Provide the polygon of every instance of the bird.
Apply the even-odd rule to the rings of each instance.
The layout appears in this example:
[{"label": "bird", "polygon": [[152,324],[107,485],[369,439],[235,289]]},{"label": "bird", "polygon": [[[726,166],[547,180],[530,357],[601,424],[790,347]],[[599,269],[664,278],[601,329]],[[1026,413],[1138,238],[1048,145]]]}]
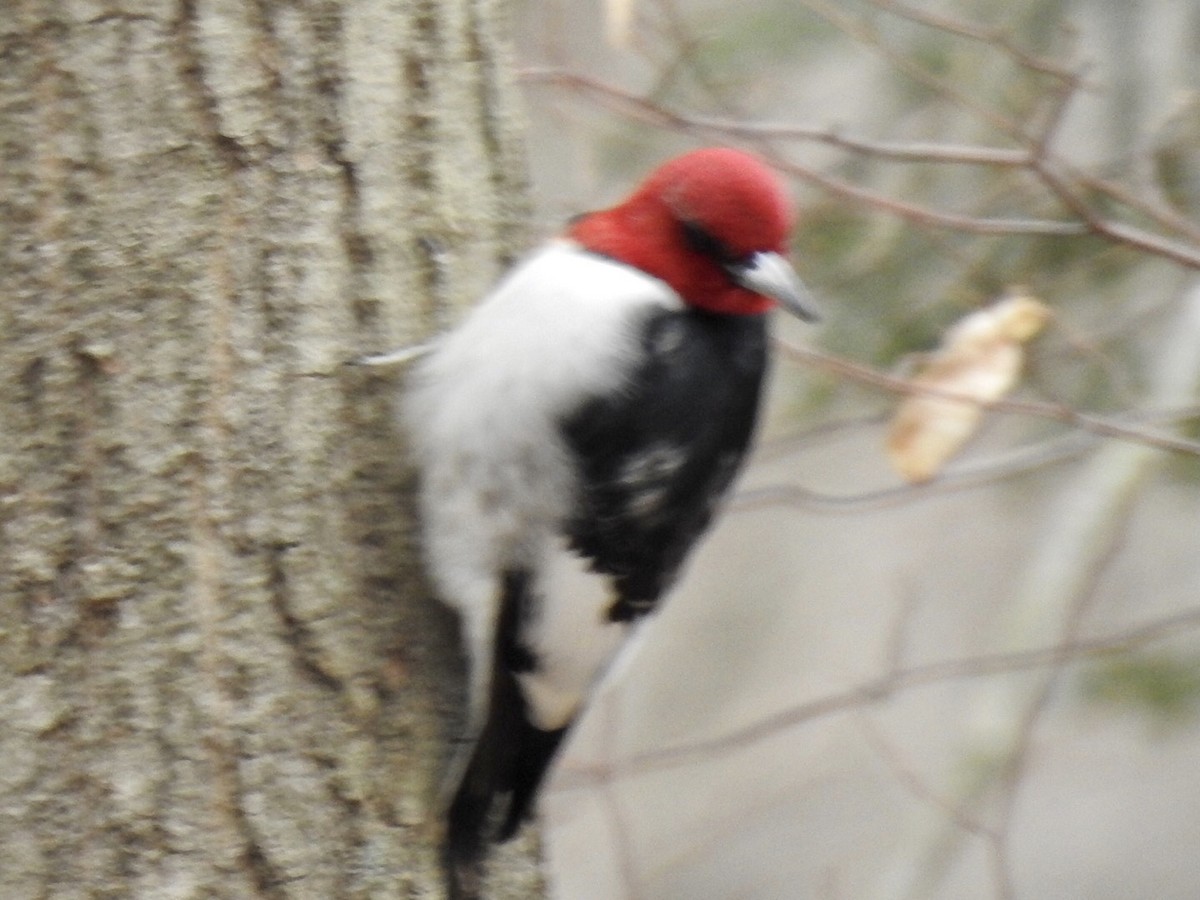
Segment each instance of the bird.
[{"label": "bird", "polygon": [[699,537],[710,525],[745,458],[756,424],[769,348],[765,314],[778,306],[808,322],[818,319],[811,297],[785,255],[796,215],[784,184],[764,160],[730,147],[702,147],[663,162],[617,205],[581,215],[518,264],[409,371],[401,412],[417,470],[423,552],[434,590],[458,615],[468,663],[467,734],[447,790],[441,858],[451,900],[479,898],[489,846],[513,837],[534,811],[538,790],[565,736],[616,655],[668,593]]}]

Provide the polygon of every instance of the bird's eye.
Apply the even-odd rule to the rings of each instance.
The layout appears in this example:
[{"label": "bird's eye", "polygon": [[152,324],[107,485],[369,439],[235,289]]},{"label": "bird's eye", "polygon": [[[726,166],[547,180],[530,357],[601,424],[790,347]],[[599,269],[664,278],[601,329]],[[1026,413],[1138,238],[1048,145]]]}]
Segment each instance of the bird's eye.
[{"label": "bird's eye", "polygon": [[738,262],[741,256],[735,252],[727,245],[702,226],[694,221],[684,220],[681,225],[685,241],[692,250],[701,255],[706,256],[724,265],[728,265]]}]

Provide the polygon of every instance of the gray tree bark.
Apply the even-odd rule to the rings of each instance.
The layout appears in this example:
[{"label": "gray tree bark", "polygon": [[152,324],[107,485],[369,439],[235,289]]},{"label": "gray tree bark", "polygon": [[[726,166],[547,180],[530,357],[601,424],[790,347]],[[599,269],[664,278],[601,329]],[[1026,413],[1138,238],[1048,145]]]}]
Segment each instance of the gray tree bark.
[{"label": "gray tree bark", "polygon": [[[436,896],[435,828],[427,814],[460,705],[454,625],[427,597],[415,558],[408,472],[391,411],[397,380],[343,365],[349,358],[422,338],[483,290],[519,244],[525,215],[523,169],[498,0],[259,0],[10,0],[0,18],[0,703],[0,875],[4,897],[293,898]],[[506,865],[495,896],[529,897],[539,889],[528,855]]]}]

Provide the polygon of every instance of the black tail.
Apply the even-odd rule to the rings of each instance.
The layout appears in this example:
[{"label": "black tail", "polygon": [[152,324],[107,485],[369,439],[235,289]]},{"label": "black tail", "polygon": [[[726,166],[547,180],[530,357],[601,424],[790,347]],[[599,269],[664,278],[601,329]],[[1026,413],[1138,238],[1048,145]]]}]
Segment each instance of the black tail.
[{"label": "black tail", "polygon": [[516,675],[535,667],[536,659],[518,640],[522,609],[528,607],[526,572],[506,573],[497,630],[487,717],[448,809],[443,857],[450,900],[475,900],[480,896],[483,862],[489,842],[509,840],[530,815],[537,792],[567,728],[545,731],[531,724]]}]

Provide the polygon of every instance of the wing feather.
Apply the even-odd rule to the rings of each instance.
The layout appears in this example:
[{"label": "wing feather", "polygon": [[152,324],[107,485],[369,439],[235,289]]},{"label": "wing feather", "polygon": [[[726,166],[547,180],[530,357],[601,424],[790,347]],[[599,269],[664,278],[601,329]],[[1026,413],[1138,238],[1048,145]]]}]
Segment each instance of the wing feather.
[{"label": "wing feather", "polygon": [[755,425],[766,354],[765,321],[760,317],[719,317],[693,311],[662,311],[648,318],[643,334],[644,360],[621,392],[588,400],[567,422],[563,435],[578,465],[578,502],[565,530],[570,543],[594,568],[615,578],[617,599],[609,613],[614,620],[634,619],[650,611],[673,581],[691,548],[703,533],[741,465]]}]

